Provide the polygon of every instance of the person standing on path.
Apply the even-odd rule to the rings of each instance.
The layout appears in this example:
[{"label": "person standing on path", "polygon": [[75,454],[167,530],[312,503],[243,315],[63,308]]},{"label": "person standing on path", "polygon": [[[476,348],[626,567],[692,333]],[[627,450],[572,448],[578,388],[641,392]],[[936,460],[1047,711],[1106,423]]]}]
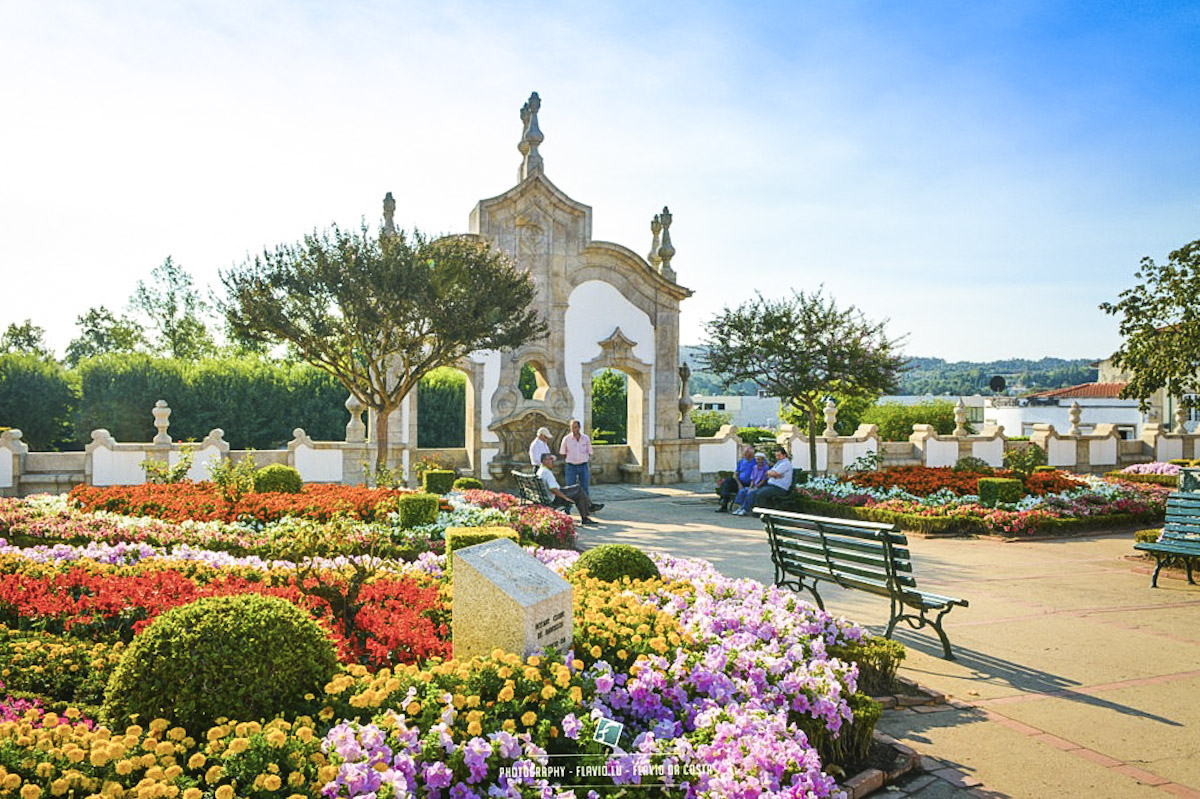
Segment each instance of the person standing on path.
[{"label": "person standing on path", "polygon": [[590,494],[590,462],[593,452],[591,440],[587,435],[581,432],[581,424],[577,418],[570,421],[570,431],[563,439],[560,445],[560,454],[565,458],[565,481],[568,486],[576,484],[581,486],[585,494]]},{"label": "person standing on path", "polygon": [[551,439],[551,433],[549,429],[545,427],[541,427],[537,430],[535,438],[530,444],[529,451],[530,463],[534,466],[540,466],[542,462],[542,457],[544,454],[551,453],[550,445]]}]

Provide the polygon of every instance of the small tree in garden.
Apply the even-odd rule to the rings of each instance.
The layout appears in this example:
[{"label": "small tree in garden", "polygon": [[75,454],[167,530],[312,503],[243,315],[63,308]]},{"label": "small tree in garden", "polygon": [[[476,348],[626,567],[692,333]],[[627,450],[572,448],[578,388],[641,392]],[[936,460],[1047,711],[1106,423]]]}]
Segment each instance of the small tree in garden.
[{"label": "small tree in garden", "polygon": [[1148,408],[1150,396],[1164,388],[1186,405],[1196,404],[1192,398],[1200,389],[1200,239],[1170,253],[1167,264],[1159,265],[1149,258],[1143,258],[1134,278],[1143,282],[1120,293],[1118,302],[1100,304],[1101,311],[1121,317],[1119,330],[1124,340],[1111,362],[1132,375],[1121,393],[1122,397],[1139,399],[1143,412]]},{"label": "small tree in garden", "polygon": [[151,271],[151,283],[138,281],[135,292],[130,302],[131,309],[144,315],[149,321],[157,337],[154,346],[159,353],[168,357],[186,360],[194,360],[215,354],[216,347],[203,317],[209,313],[209,307],[195,287],[193,279],[189,272],[177,264],[168,256],[160,266]]},{"label": "small tree in garden", "polygon": [[840,310],[834,300],[819,291],[813,293],[795,292],[791,298],[769,299],[760,295],[733,310],[727,309],[705,325],[709,349],[706,357],[708,366],[728,384],[747,379],[769,394],[780,398],[785,409],[794,408],[808,417],[810,464],[816,465],[817,419],[823,408],[824,398],[831,393],[850,398],[884,394],[895,386],[906,359],[897,352],[900,341],[887,338],[883,323],[869,322],[853,305]]},{"label": "small tree in garden", "polygon": [[221,275],[229,296],[224,308],[232,331],[251,340],[291,343],[308,362],[332,375],[369,409],[375,411],[376,470],[387,467],[388,417],[431,369],[452,364],[473,350],[514,348],[545,333],[546,325],[532,308],[534,282],[502,253],[477,240],[457,236],[430,241],[417,232],[370,233],[365,223],[359,231],[344,231],[333,225],[327,232],[310,234],[297,244],[283,245]]}]

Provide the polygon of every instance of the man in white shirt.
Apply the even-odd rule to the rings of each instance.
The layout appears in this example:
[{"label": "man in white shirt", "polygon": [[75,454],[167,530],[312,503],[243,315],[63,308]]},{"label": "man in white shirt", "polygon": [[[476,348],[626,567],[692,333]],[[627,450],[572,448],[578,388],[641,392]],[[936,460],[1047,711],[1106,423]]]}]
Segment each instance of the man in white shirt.
[{"label": "man in white shirt", "polygon": [[542,459],[542,455],[551,452],[550,446],[551,436],[551,432],[547,427],[542,427],[537,430],[535,438],[530,445],[529,450],[529,456],[531,465],[536,466],[540,466]]},{"label": "man in white shirt", "polygon": [[552,470],[555,460],[553,453],[548,452],[542,455],[541,464],[537,471],[537,477],[542,480],[551,494],[559,498],[574,503],[579,512],[582,524],[590,526],[599,524],[594,520],[590,518],[590,513],[602,510],[603,504],[593,504],[585,490],[579,485],[572,485],[564,488],[560,486]]}]

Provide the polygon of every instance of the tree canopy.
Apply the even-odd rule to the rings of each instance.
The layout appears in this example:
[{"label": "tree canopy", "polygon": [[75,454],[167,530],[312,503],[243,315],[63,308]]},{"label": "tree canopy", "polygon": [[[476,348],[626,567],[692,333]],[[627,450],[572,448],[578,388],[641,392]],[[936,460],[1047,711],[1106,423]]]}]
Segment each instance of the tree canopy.
[{"label": "tree canopy", "polygon": [[1167,264],[1157,264],[1150,258],[1143,258],[1134,278],[1142,282],[1120,293],[1117,303],[1101,303],[1101,311],[1120,317],[1119,331],[1124,341],[1112,358],[1113,364],[1133,376],[1122,391],[1122,397],[1138,399],[1143,411],[1148,407],[1151,396],[1162,388],[1188,405],[1196,403],[1192,398],[1200,389],[1200,239],[1170,253]]},{"label": "tree canopy", "polygon": [[80,335],[69,343],[65,352],[65,362],[72,367],[77,365],[83,358],[112,353],[132,353],[142,350],[147,344],[143,328],[135,321],[123,316],[118,317],[105,307],[92,307],[84,314],[77,317]]},{"label": "tree canopy", "polygon": [[810,466],[816,469],[816,421],[827,396],[834,394],[847,398],[872,397],[893,390],[906,360],[897,351],[901,341],[887,338],[884,322],[870,322],[853,305],[841,310],[833,299],[819,290],[812,293],[794,292],[792,298],[764,298],[761,294],[735,309],[726,309],[705,325],[708,349],[706,365],[728,384],[748,379],[770,396],[779,396],[785,410],[792,407],[808,416]]},{"label": "tree canopy", "polygon": [[0,354],[26,354],[33,355],[43,360],[53,360],[53,354],[45,342],[45,329],[34,324],[31,319],[26,319],[22,324],[10,323],[0,337]]},{"label": "tree canopy", "polygon": [[514,348],[545,333],[547,325],[531,306],[536,292],[531,276],[517,269],[505,254],[472,237],[451,237],[429,240],[418,232],[372,233],[365,224],[357,232],[336,227],[308,235],[298,244],[282,245],[220,275],[228,295],[223,307],[233,333],[265,343],[290,342],[309,363],[331,374],[369,409],[375,411],[376,469],[387,466],[387,419],[425,374],[438,367],[451,365],[473,350]]},{"label": "tree canopy", "polygon": [[156,334],[155,343],[160,355],[186,360],[194,360],[215,354],[216,346],[203,318],[208,312],[208,305],[195,287],[191,275],[168,256],[161,265],[152,271],[150,284],[139,280],[129,306],[147,318]]}]

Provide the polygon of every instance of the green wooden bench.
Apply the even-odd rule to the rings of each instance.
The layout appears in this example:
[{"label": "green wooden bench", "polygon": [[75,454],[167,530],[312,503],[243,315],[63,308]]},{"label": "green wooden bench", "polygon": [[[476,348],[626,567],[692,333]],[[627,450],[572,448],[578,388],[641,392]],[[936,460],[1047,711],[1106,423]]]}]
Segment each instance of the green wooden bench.
[{"label": "green wooden bench", "polygon": [[1193,560],[1200,560],[1200,494],[1175,492],[1168,497],[1164,527],[1159,541],[1137,543],[1134,548],[1155,555],[1156,565],[1152,578],[1152,587],[1157,587],[1157,580],[1162,567],[1170,565],[1182,565],[1186,568],[1187,579],[1190,584],[1195,584],[1193,577]]},{"label": "green wooden bench", "polygon": [[572,508],[572,504],[552,494],[542,480],[534,473],[527,473],[514,470],[510,472],[516,483],[519,497],[523,504],[534,504],[568,511]]},{"label": "green wooden bench", "polygon": [[968,606],[967,600],[930,593],[917,588],[906,537],[897,531],[894,525],[822,517],[756,507],[768,534],[775,571],[775,585],[812,593],[819,607],[825,609],[816,585],[821,581],[831,582],[843,588],[861,590],[889,598],[891,606],[885,637],[890,638],[897,624],[903,620],[913,629],[931,626],[941,640],[945,659],[955,659],[942,625],[943,617],[957,606]]}]

